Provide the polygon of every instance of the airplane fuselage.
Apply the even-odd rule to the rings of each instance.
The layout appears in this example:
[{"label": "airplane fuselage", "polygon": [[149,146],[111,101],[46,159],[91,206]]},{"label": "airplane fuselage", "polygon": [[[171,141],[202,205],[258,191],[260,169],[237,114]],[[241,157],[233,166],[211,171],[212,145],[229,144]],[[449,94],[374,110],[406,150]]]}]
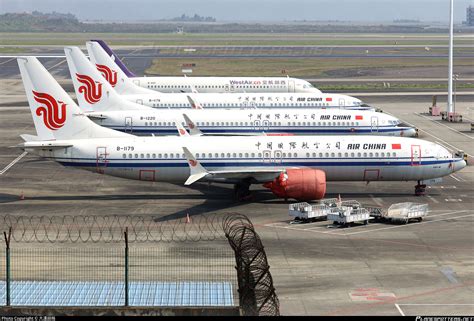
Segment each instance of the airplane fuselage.
[{"label": "airplane fuselage", "polygon": [[[448,175],[464,167],[467,163],[461,158],[452,156],[450,152],[437,144],[413,138],[365,136],[325,136],[321,137],[315,136],[259,136],[255,137],[140,137],[76,140],[69,140],[64,142],[73,145],[65,149],[38,151],[39,155],[56,161],[64,165],[124,178],[139,180],[183,183],[190,174],[189,166],[181,147],[187,147],[206,169],[214,171],[240,169],[250,170],[269,169],[310,168],[324,170],[327,181],[412,181],[432,179]],[[259,176],[258,182],[270,181],[275,177],[272,173],[267,177]],[[227,183],[235,183],[235,177],[231,179],[216,179],[216,181]]]},{"label": "airplane fuselage", "polygon": [[283,77],[193,77],[182,77],[161,76],[157,77],[137,77],[129,78],[137,85],[149,89],[165,93],[177,93],[181,92],[188,93],[192,92],[192,87],[200,93],[279,93],[321,93],[321,91],[313,86],[307,81],[299,79]]},{"label": "airplane fuselage", "polygon": [[97,124],[110,128],[139,135],[177,135],[175,121],[182,121],[184,112],[204,134],[235,134],[239,135],[264,133],[269,134],[284,133],[298,135],[325,135],[338,134],[342,135],[353,134],[399,136],[411,137],[417,134],[414,128],[406,126],[400,126],[400,121],[394,117],[383,113],[368,111],[360,111],[340,109],[246,109],[195,110],[191,109],[157,110],[152,108],[148,109],[96,112],[88,113]]},{"label": "airplane fuselage", "polygon": [[[362,101],[356,98],[350,96],[338,94],[319,94],[295,93],[291,94],[287,93],[244,93],[240,94],[236,93],[222,94],[211,93],[207,94],[191,94],[192,98],[204,108],[289,108],[336,108],[359,109],[374,109],[369,107],[364,107]],[[150,107],[157,108],[188,108],[191,106],[188,97],[190,94],[182,93],[170,94],[159,93],[155,94],[124,94],[122,97],[129,101]]]}]

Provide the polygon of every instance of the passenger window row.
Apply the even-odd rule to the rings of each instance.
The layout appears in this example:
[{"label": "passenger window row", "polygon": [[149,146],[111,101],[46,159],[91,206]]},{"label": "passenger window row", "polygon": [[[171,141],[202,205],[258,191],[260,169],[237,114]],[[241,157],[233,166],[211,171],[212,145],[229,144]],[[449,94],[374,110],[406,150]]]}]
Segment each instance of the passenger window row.
[{"label": "passenger window row", "polygon": [[[389,153],[391,152],[384,153],[374,152],[342,153],[327,152],[311,153],[307,152],[306,155],[307,158],[336,158],[334,157],[343,158],[341,157],[350,158],[371,158],[398,157],[396,152]],[[203,154],[197,153],[196,158],[222,159],[225,158],[256,158],[262,158],[262,153],[201,153]],[[129,153],[127,157],[125,153],[121,156],[125,159],[157,159],[185,159],[185,155],[177,153],[164,153],[142,154],[134,153],[136,154]],[[282,153],[282,158],[298,157],[298,153]],[[265,158],[279,158],[275,155],[269,155]]]},{"label": "passenger window row", "polygon": [[[257,124],[250,122],[197,122],[197,126],[254,126]],[[326,123],[327,122],[288,122],[288,126],[326,126]],[[171,122],[145,122],[143,126],[175,126],[175,123]],[[332,123],[328,122],[327,126],[359,126],[359,122],[337,122]],[[264,124],[262,121],[262,126],[281,126],[283,122],[273,122],[266,120]],[[182,123],[183,127],[186,124]],[[256,125],[259,126],[260,124]]]}]

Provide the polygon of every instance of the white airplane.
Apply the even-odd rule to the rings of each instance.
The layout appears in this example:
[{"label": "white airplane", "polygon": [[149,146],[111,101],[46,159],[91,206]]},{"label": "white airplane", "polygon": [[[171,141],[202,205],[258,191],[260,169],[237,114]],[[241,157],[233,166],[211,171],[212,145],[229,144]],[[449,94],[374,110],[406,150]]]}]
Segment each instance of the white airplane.
[{"label": "white airplane", "polygon": [[[250,93],[276,92],[295,93],[320,93],[320,91],[307,81],[299,79],[287,77],[173,77],[169,76],[147,77],[137,77],[124,65],[120,59],[104,41],[100,40],[92,40],[92,42],[99,44],[108,55],[112,58],[127,77],[139,86],[165,93],[190,92],[195,88],[199,93],[241,93],[245,92]],[[104,67],[98,67],[106,74],[109,70]],[[116,75],[116,74],[111,73],[111,76]]]},{"label": "white airplane", "polygon": [[[204,108],[244,108],[248,107],[267,108],[320,108],[374,109],[364,104],[358,99],[350,96],[338,94],[310,93],[193,93],[193,97],[201,103]],[[84,63],[93,63],[119,94],[124,96],[125,99],[144,105],[155,108],[189,108],[188,93],[161,93],[138,86],[130,78],[129,79],[97,42],[87,42],[86,45],[91,61],[89,62],[86,56],[77,48],[71,47],[71,56],[77,65]],[[93,92],[98,90],[93,83],[90,85]]]},{"label": "white airplane", "polygon": [[250,184],[262,183],[279,197],[306,200],[321,199],[326,191],[326,181],[417,181],[416,192],[423,193],[425,181],[448,175],[465,167],[467,163],[460,157],[456,157],[443,147],[434,143],[414,138],[371,136],[299,136],[195,137],[189,136],[139,137],[98,126],[87,117],[35,57],[19,57],[18,61],[21,74],[36,130],[38,135],[21,135],[25,142],[17,146],[68,167],[80,168],[99,173],[131,179],[147,181],[182,182],[189,185],[197,181],[217,182],[234,184],[237,196],[248,196]]},{"label": "white airplane", "polygon": [[[378,112],[337,109],[308,109],[304,108],[260,109],[204,109],[188,95],[189,102],[193,109],[158,109],[143,106],[123,99],[92,64],[86,63],[81,63],[82,56],[77,48],[71,48],[65,47],[65,53],[80,108],[95,122],[106,127],[136,134],[176,135],[175,120],[181,123],[184,115],[187,125],[195,134],[230,135],[255,135],[264,133],[268,135],[279,134],[368,134],[411,137],[417,134],[416,129],[404,125],[395,117]],[[94,84],[99,90],[94,94],[90,93],[92,87],[88,84]],[[195,131],[197,126],[201,131]],[[75,60],[74,54],[78,55]]]}]

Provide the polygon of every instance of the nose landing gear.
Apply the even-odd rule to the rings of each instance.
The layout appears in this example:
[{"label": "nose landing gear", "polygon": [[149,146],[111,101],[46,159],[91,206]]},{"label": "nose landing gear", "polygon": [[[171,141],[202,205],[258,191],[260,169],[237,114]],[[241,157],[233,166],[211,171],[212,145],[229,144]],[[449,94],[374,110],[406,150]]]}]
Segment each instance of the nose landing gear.
[{"label": "nose landing gear", "polygon": [[421,184],[421,181],[418,181],[418,183],[415,187],[415,196],[424,196],[426,192],[425,193],[426,188],[426,184]]}]

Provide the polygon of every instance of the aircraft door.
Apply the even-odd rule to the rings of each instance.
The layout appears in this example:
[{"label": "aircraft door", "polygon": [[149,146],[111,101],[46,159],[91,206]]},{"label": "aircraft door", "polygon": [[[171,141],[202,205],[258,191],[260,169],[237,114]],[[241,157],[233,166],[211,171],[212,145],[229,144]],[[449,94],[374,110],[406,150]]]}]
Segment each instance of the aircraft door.
[{"label": "aircraft door", "polygon": [[261,131],[260,122],[259,120],[255,120],[253,123],[254,130],[257,131]]},{"label": "aircraft door", "polygon": [[270,150],[266,150],[264,151],[263,152],[262,161],[265,163],[270,163],[271,161],[271,159],[272,155]]},{"label": "aircraft door", "polygon": [[225,92],[229,92],[230,87],[229,86],[227,83],[224,88],[225,88]]},{"label": "aircraft door", "polygon": [[380,177],[380,170],[378,169],[366,169],[365,168],[364,173],[363,181],[369,182],[372,181],[378,181]]},{"label": "aircraft door", "polygon": [[143,105],[143,99],[137,99],[136,102],[138,104]]},{"label": "aircraft door", "polygon": [[288,80],[288,92],[293,93],[295,92],[295,84],[294,80]]},{"label": "aircraft door", "polygon": [[339,101],[339,107],[345,107],[345,99],[344,98],[340,98]]},{"label": "aircraft door", "polygon": [[421,165],[421,149],[420,145],[411,145],[411,164],[412,166],[416,166]]},{"label": "aircraft door", "polygon": [[146,181],[151,181],[151,182],[155,181],[155,170],[139,170],[139,180]]},{"label": "aircraft door", "polygon": [[134,82],[133,83],[138,86],[140,86],[140,80],[136,79],[132,81]]},{"label": "aircraft door", "polygon": [[371,119],[371,132],[378,132],[378,117],[376,116],[372,116]]},{"label": "aircraft door", "polygon": [[231,92],[235,92],[235,86],[234,85],[230,85],[230,90]]},{"label": "aircraft door", "polygon": [[269,120],[263,120],[262,123],[262,130],[267,131],[269,130],[270,122]]},{"label": "aircraft door", "polygon": [[103,174],[107,165],[108,161],[107,156],[108,156],[107,152],[106,147],[97,147],[96,150],[96,167],[97,173]]},{"label": "aircraft door", "polygon": [[274,151],[274,162],[277,164],[281,164],[282,160],[282,152],[281,150],[278,150]]},{"label": "aircraft door", "polygon": [[130,132],[130,134],[133,130],[133,124],[132,117],[125,117],[125,132]]}]

